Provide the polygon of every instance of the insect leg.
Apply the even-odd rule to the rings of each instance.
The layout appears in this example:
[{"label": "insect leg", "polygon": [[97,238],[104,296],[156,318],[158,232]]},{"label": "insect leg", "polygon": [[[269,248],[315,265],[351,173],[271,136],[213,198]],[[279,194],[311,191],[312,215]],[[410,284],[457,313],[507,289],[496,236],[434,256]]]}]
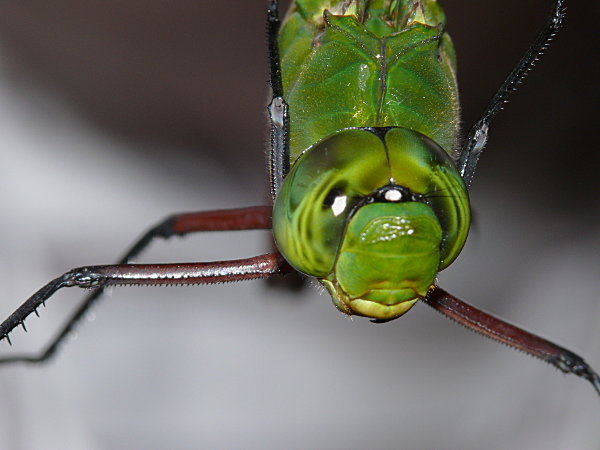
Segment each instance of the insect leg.
[{"label": "insect leg", "polygon": [[289,148],[289,123],[288,106],[283,97],[283,88],[278,43],[278,34],[280,26],[279,11],[279,1],[271,0],[267,13],[267,35],[270,70],[270,81],[273,97],[268,109],[271,126],[271,151],[269,157],[269,169],[272,199],[274,200],[289,170],[290,163]]},{"label": "insect leg", "polygon": [[554,0],[552,12],[542,30],[493,97],[480,118],[471,129],[460,153],[458,167],[467,187],[470,187],[479,157],[487,141],[489,124],[492,118],[501,110],[511,94],[523,80],[550,43],[560,27],[565,15],[565,0]]},{"label": "insect leg", "polygon": [[273,94],[273,97],[281,97],[283,93],[282,79],[278,43],[278,33],[280,28],[279,7],[279,0],[271,0],[267,13],[267,28],[268,50],[270,69],[270,81]]},{"label": "insect leg", "polygon": [[578,355],[545,339],[519,328],[480,310],[468,304],[439,288],[435,287],[423,298],[424,302],[449,318],[470,329],[485,336],[531,355],[553,365],[565,373],[572,373],[589,381],[600,395],[600,376]]},{"label": "insect leg", "polygon": [[[118,262],[119,265],[125,265],[137,256],[156,238],[166,239],[174,235],[185,235],[193,232],[208,231],[225,231],[259,229],[269,229],[271,225],[271,207],[263,206],[225,210],[208,211],[178,214],[171,216],[154,227],[142,236]],[[19,356],[0,359],[0,363],[21,361],[34,362],[42,362],[50,358],[55,352],[60,344],[69,334],[103,292],[106,284],[93,286],[87,286],[96,289],[86,297],[83,302],[67,321],[48,346],[39,356]],[[37,312],[37,308],[57,290],[66,286],[64,278],[76,271],[71,271],[49,283],[37,292],[33,296],[5,321],[0,326],[0,340],[6,338],[10,344],[8,333],[18,325],[24,326],[24,319],[33,312]],[[236,281],[232,279],[222,281]]]}]

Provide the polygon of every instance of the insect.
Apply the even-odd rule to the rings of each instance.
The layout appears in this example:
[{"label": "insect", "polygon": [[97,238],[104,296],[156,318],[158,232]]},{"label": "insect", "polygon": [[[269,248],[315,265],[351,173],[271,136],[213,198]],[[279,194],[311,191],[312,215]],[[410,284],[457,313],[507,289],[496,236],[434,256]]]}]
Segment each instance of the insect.
[{"label": "insect", "polygon": [[[156,267],[158,266],[130,267],[137,272],[124,272],[125,268],[95,268],[88,270],[72,272],[65,278],[60,278],[51,283],[21,308],[16,316],[12,316],[3,324],[1,329],[4,337],[8,338],[8,332],[17,325],[21,325],[26,315],[33,312],[40,302],[48,297],[54,290],[70,284],[79,285],[83,287],[103,287],[112,283],[119,284],[135,284],[139,282],[147,284],[164,284],[166,280],[160,279],[161,275],[155,275],[160,272],[171,277],[176,276],[176,270],[180,270],[180,277],[171,280],[177,283],[235,280],[260,276],[265,276],[276,271],[287,269],[282,259],[273,254],[249,261],[236,263],[232,265],[206,265]],[[198,214],[180,217],[174,221],[175,232],[200,231],[213,228],[224,229],[229,229],[237,227],[269,227],[268,219],[270,212],[270,208],[256,208],[254,209],[233,211],[228,213],[206,214]],[[387,207],[396,206],[427,205],[426,199],[411,196],[414,194],[427,195],[418,188],[409,188],[401,183],[389,183],[372,190],[373,195],[367,199],[369,205],[356,204],[352,205],[356,210],[351,217],[359,211],[367,211],[366,207],[372,205],[376,207],[383,206]],[[285,183],[284,179],[287,179],[286,168],[286,127],[285,102],[277,101],[277,92],[283,88],[277,86],[274,81],[275,101],[273,106],[274,139],[275,143],[273,155],[273,186],[276,191],[280,190],[279,186]],[[338,284],[340,278],[336,275],[336,279],[324,279],[328,283],[338,307],[347,313],[351,312],[365,314],[380,320],[385,320],[393,318],[410,306],[408,303],[425,296],[433,280],[431,272],[437,272],[429,267],[425,270],[430,272],[429,279],[424,279],[422,286],[414,287],[419,297],[403,298],[392,306],[398,305],[402,311],[386,308],[384,313],[351,306],[345,298],[352,295],[344,290],[340,293]],[[597,375],[578,358],[570,354],[566,354],[561,350],[552,345],[548,350],[555,358],[566,357],[564,361],[560,359],[554,360],[561,368],[570,371],[574,371],[593,382],[598,389]],[[381,133],[370,130],[352,130],[342,136],[348,136],[351,141],[366,139],[368,148],[374,145],[368,140],[377,139],[383,143],[385,138],[393,135],[398,130],[391,129]],[[332,192],[334,193],[320,203],[328,205],[335,217],[336,208],[343,212],[349,208],[348,204],[352,196],[334,190],[326,192],[327,196]],[[447,296],[440,289],[433,289],[425,300],[431,302],[439,308],[445,309],[449,315],[456,314],[452,305],[440,303],[440,301],[455,301],[455,299]],[[427,16],[422,10],[422,6],[413,3],[414,11],[409,8],[403,11],[399,6],[408,6],[399,2],[397,19],[400,24],[406,17],[406,23],[422,23],[415,18],[420,14]],[[478,128],[479,135],[475,134],[468,142],[472,142],[475,150],[480,150],[485,140],[482,136],[486,128],[484,123],[482,127]],[[414,228],[406,227],[404,223],[391,222],[384,225],[391,227],[394,233],[407,233]],[[438,29],[422,41],[432,40],[423,44],[425,46],[434,42],[438,42],[444,34],[442,29]],[[331,4],[331,15],[322,20],[329,20],[328,25],[332,28],[336,26],[343,28],[341,24],[332,24],[337,20],[334,8]],[[530,341],[521,344],[528,350],[540,356],[541,349],[534,349],[535,344]],[[438,236],[445,236],[451,232],[443,228],[424,234]],[[294,118],[293,102],[290,102],[291,137],[293,140]],[[563,4],[556,1],[554,17],[558,22]],[[468,169],[470,160],[466,158],[465,175],[468,184],[471,173]],[[169,232],[168,227],[164,226],[154,230],[154,235],[159,235],[164,232]],[[375,159],[372,167],[386,167],[386,162]],[[280,242],[286,240],[293,241],[298,237],[294,236],[288,239],[284,236],[277,239],[284,247],[288,244]],[[381,241],[395,241],[392,233],[386,237],[376,237]],[[277,23],[274,13],[271,17],[272,33],[274,33]],[[448,191],[447,184],[434,188],[435,192],[439,191],[444,192]],[[310,273],[313,268],[299,267],[299,263],[290,261],[293,265]],[[421,211],[406,213],[405,220],[409,217],[421,215]],[[438,166],[451,171],[450,165],[442,161]],[[349,217],[343,216],[342,224],[347,227],[350,223]],[[412,244],[406,244],[413,253],[423,249],[412,247]],[[292,165],[292,172],[295,176],[300,165]],[[277,79],[277,65],[275,60],[273,64],[275,75],[273,79]],[[460,225],[456,234],[467,233]],[[452,257],[446,255],[443,264],[449,263]],[[51,355],[55,347],[51,346],[45,356]],[[190,276],[190,270],[195,270],[198,277]],[[325,272],[312,272],[312,275],[322,276]],[[231,270],[226,275],[214,271]],[[460,180],[455,176],[453,184],[460,184]],[[467,213],[455,213],[455,216],[460,218]],[[374,307],[381,309],[381,303],[375,302]],[[443,250],[448,253],[458,252],[460,250]],[[524,334],[518,332],[521,339],[527,340]],[[459,203],[454,209],[466,208]],[[537,49],[531,50],[531,55],[537,55]],[[292,227],[283,226],[284,233]],[[311,155],[307,152],[302,158],[306,159]],[[462,246],[462,242],[452,244],[457,247]],[[394,175],[394,181],[398,182],[400,177]],[[443,153],[437,152],[440,158],[444,158]],[[282,96],[285,101],[285,89],[283,89]],[[446,205],[439,208],[448,209],[451,207]],[[432,215],[430,223],[436,223]],[[135,277],[139,275],[143,275],[143,280]],[[471,327],[479,327],[482,325],[472,324]],[[403,274],[399,274],[400,279],[407,276]],[[402,138],[394,137],[396,139],[406,139],[406,135]],[[344,201],[346,202],[345,208],[341,207]],[[294,256],[288,256],[290,260],[294,260]],[[318,220],[315,224],[319,225],[322,221]],[[554,32],[550,30],[545,31],[549,34]],[[346,196],[346,200],[337,200]],[[407,133],[414,138],[414,133]],[[403,202],[407,197],[410,202]],[[303,145],[296,144],[297,149]],[[499,100],[504,100],[504,97],[500,96]],[[457,193],[457,197],[465,196]],[[464,223],[469,220],[462,218]],[[307,243],[309,239],[301,240]],[[441,199],[448,198],[440,195]],[[544,346],[551,345],[543,342]],[[448,58],[447,54],[441,58]],[[464,240],[464,236],[457,239]],[[106,272],[116,270],[119,272]],[[404,16],[399,12],[404,11]],[[345,270],[340,270],[341,275]],[[365,20],[364,14],[361,20]],[[276,50],[272,47],[272,53]],[[388,72],[392,74],[392,68]],[[432,224],[430,228],[436,228]],[[343,5],[350,8],[353,6]],[[141,246],[134,249],[138,250]]]}]

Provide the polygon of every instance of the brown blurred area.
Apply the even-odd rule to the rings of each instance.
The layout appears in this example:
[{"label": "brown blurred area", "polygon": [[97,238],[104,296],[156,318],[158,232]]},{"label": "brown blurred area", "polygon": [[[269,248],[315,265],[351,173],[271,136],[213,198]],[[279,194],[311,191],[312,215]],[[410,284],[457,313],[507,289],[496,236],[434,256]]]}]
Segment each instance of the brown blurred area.
[{"label": "brown blurred area", "polygon": [[89,120],[124,137],[147,141],[153,140],[179,146],[181,158],[206,157],[194,154],[194,147],[215,148],[234,171],[243,169],[259,178],[262,174],[268,72],[266,63],[265,12],[260,2],[154,1],[60,1],[0,2],[0,43],[8,56],[16,79],[41,84],[55,91]]},{"label": "brown blurred area", "polygon": [[[265,143],[265,108],[268,81],[263,1],[219,2],[183,0],[173,1],[136,1],[37,0],[26,2],[0,1],[0,36],[2,44],[11,61],[15,77],[33,80],[55,90],[89,119],[124,136],[144,140],[156,140],[180,145],[182,158],[194,157],[194,147],[216,148],[234,170],[263,175],[262,151]],[[585,18],[598,12],[598,6],[573,2],[569,7],[567,30],[560,34],[560,44],[551,49],[552,58],[545,58],[541,63],[544,77],[537,70],[511,105],[492,130],[491,138],[513,154],[509,177],[526,178],[532,165],[552,165],[559,176],[590,189],[596,164],[576,164],[576,170],[564,170],[563,160],[537,157],[539,148],[551,148],[559,140],[576,150],[577,161],[599,161],[596,134],[591,132],[597,120],[598,80],[598,40]],[[505,2],[483,2],[445,1],[444,7],[449,19],[449,29],[457,45],[464,122],[468,125],[474,121],[486,102],[537,30],[548,10],[549,2],[537,0],[510,5]],[[523,140],[533,147],[522,151],[511,150]],[[533,124],[541,130],[533,140],[527,128]],[[486,155],[487,165],[496,166],[497,155]],[[505,172],[488,172],[485,176],[505,177]]]},{"label": "brown blurred area", "polygon": [[[180,146],[179,158],[205,158],[198,148],[216,149],[226,165],[230,165],[232,172],[257,182],[264,175],[265,113],[268,80],[263,1],[103,1],[69,0],[14,2],[1,0],[0,39],[16,79],[42,84],[58,93],[82,115],[117,134],[142,141],[156,140]],[[481,176],[530,180],[529,188],[535,187],[528,174],[532,166],[549,168],[568,185],[574,183],[584,190],[599,186],[594,181],[599,158],[597,133],[592,132],[597,121],[598,80],[598,40],[586,19],[599,12],[597,5],[572,2],[565,29],[558,38],[560,43],[549,50],[551,57],[545,59],[492,127],[490,143],[512,155],[508,157],[489,151],[482,163],[493,168]],[[505,2],[469,2],[449,0],[443,3],[457,48],[464,123],[471,124],[542,23],[551,2],[539,0],[509,4]],[[545,188],[554,197],[568,194],[557,185]],[[567,155],[577,158],[571,170],[564,170]],[[564,158],[544,157],[564,150]]]}]

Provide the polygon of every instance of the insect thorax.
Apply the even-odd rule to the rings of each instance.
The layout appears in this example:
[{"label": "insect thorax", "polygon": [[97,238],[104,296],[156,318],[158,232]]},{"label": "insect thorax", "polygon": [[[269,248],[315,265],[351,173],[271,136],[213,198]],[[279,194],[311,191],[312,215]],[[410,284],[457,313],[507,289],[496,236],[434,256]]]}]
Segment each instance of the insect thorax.
[{"label": "insect thorax", "polygon": [[338,1],[297,0],[285,18],[279,40],[284,91],[284,95],[290,110],[290,145],[292,162],[308,147],[339,130],[350,127],[375,127],[400,126],[420,132],[451,153],[455,147],[458,125],[458,99],[455,71],[455,58],[453,44],[445,30],[445,17],[437,1],[387,0],[358,1],[354,0]]}]

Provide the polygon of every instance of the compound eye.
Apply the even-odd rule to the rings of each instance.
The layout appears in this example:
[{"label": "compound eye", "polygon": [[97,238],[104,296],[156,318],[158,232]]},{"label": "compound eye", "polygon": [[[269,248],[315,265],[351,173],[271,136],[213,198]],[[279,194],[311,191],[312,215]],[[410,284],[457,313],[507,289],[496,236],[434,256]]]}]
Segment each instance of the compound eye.
[{"label": "compound eye", "polygon": [[425,136],[414,131],[401,128],[396,128],[390,130],[385,136],[394,180],[402,186],[406,186],[414,193],[411,201],[425,202],[432,209],[440,223],[444,236],[441,246],[440,263],[440,271],[448,266],[459,254],[465,242],[468,232],[470,220],[469,198],[465,185],[451,157],[438,145]]},{"label": "compound eye", "polygon": [[293,165],[276,199],[273,212],[273,231],[278,249],[290,264],[298,270],[306,274],[317,277],[325,277],[332,271],[343,234],[346,220],[353,207],[360,199],[389,182],[389,168],[382,140],[370,131],[358,129],[350,129],[340,131],[316,144],[304,152]]}]

